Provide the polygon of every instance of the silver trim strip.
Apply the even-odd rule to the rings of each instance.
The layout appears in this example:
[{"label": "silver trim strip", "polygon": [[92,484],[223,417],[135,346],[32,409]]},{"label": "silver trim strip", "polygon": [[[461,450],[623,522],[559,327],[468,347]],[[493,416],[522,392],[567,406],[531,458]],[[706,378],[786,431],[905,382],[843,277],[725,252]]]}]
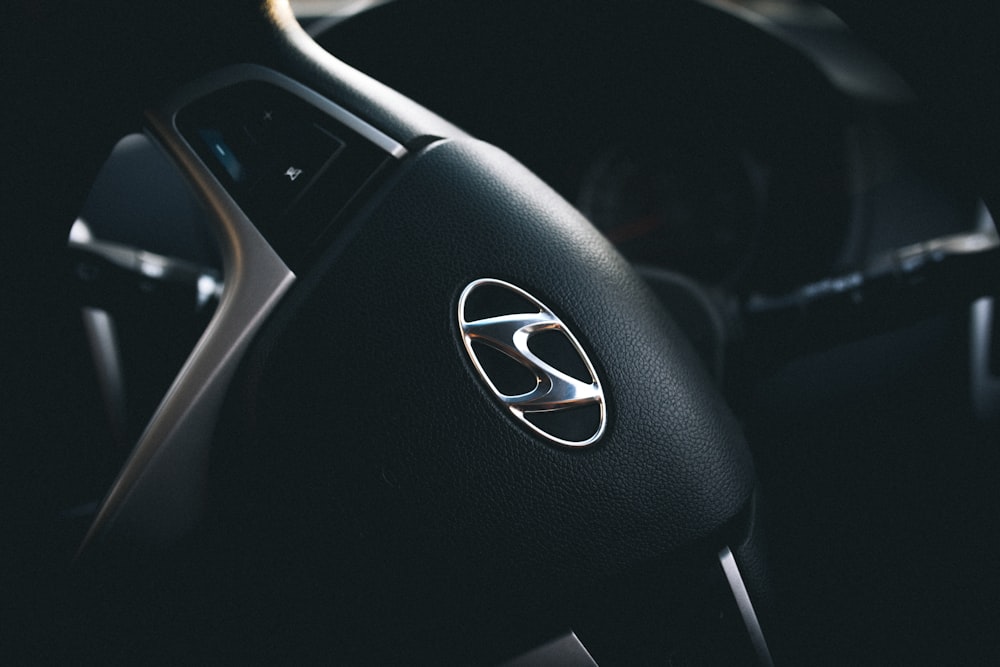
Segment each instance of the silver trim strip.
[{"label": "silver trim strip", "polygon": [[725,547],[719,554],[719,559],[731,590],[760,663],[764,667],[773,667],[773,660],[753,605],[735,559],[729,547]]},{"label": "silver trim strip", "polygon": [[404,157],[407,153],[406,149],[398,142],[345,109],[301,84],[273,70],[261,66],[249,64],[238,64],[221,69],[196,82],[182,88],[176,98],[185,100],[184,104],[172,107],[169,117],[174,134],[187,146],[174,125],[174,117],[181,107],[200,98],[229,86],[242,82],[255,81],[265,82],[280,88],[298,97],[333,118],[397,159]]},{"label": "silver trim strip", "polygon": [[503,664],[499,667],[598,667],[595,661],[573,632],[563,636],[525,653]]},{"label": "silver trim strip", "polygon": [[[186,534],[201,514],[211,435],[231,377],[252,336],[293,281],[295,277],[174,130],[172,123],[153,116],[151,121],[163,143],[213,211],[222,243],[225,282],[220,305],[197,345],[167,393],[102,504],[77,555],[84,553],[98,537],[111,537],[115,530],[131,533],[128,538],[150,543],[170,543]],[[176,109],[171,109],[166,116],[171,118]]]},{"label": "silver trim strip", "polygon": [[259,66],[246,64],[227,67],[181,89],[162,109],[146,113],[152,132],[188,179],[212,213],[223,255],[224,285],[219,307],[113,484],[78,551],[79,558],[97,541],[123,535],[130,541],[148,544],[171,544],[189,534],[202,514],[208,473],[210,442],[231,378],[256,331],[296,278],[177,130],[176,114],[191,102],[223,88],[244,81],[265,81],[296,95],[399,159],[407,153],[403,146],[334,103],[281,74]]}]

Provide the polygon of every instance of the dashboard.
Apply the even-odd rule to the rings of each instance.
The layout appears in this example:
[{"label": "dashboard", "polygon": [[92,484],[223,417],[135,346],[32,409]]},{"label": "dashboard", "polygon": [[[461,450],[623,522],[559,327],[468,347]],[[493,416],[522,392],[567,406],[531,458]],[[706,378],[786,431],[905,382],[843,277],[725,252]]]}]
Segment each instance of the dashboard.
[{"label": "dashboard", "polygon": [[[345,640],[347,656],[403,619],[415,624],[385,655],[415,647],[433,652],[442,616],[420,617],[395,605],[398,590],[440,612],[455,599],[471,605],[486,628],[498,613],[470,582],[484,583],[503,600],[519,565],[557,554],[585,565],[530,569],[512,607],[542,617],[549,601],[536,594],[564,576],[585,591],[607,561],[595,543],[629,563],[656,556],[580,605],[571,627],[604,664],[636,664],[629,655],[711,665],[770,659],[742,604],[753,597],[788,663],[851,664],[982,659],[993,647],[996,447],[1000,378],[992,301],[1000,246],[983,192],[925,102],[830,11],[810,2],[758,0],[610,3],[301,0],[292,4],[304,29],[329,53],[513,156],[562,197],[455,128],[316,54],[259,40],[274,17],[249,16],[245,42],[152,82],[159,96],[110,155],[70,231],[66,296],[86,347],[72,368],[88,391],[69,409],[91,416],[83,442],[60,463],[54,541],[67,552],[115,521],[126,542],[198,523],[202,489],[220,495],[203,552],[181,553],[183,594],[149,580],[175,618],[161,635],[157,609],[148,610],[125,656],[177,649],[169,632],[204,622],[245,652]],[[535,303],[547,326],[585,332],[566,354],[586,365],[572,386],[609,375],[608,432],[621,439],[581,453],[539,448],[487,401],[454,336],[456,284],[482,275],[494,286],[527,275],[508,309]],[[695,512],[730,504],[668,574],[657,568],[693,497]],[[693,450],[689,415],[721,417],[720,457]],[[629,523],[645,500],[613,512],[605,498],[632,500],[636,488],[655,497],[656,520]],[[518,651],[566,630],[561,619],[530,627]],[[515,644],[477,647],[471,634],[455,644],[499,662]],[[278,643],[248,630],[239,619],[283,626]],[[730,456],[733,467],[684,479],[693,460],[711,467]],[[629,485],[633,454],[657,482]],[[464,339],[477,371],[502,401],[493,379]],[[327,606],[319,590],[347,594],[348,604]],[[127,618],[139,587],[116,598]],[[143,461],[163,474],[142,486]],[[440,543],[459,546],[443,560],[431,555]],[[166,441],[179,459],[155,458]],[[596,522],[607,528],[598,542],[587,537]],[[117,581],[116,560],[98,564]],[[765,534],[771,561],[756,551]],[[145,560],[129,573],[143,582]],[[137,514],[114,515],[118,501]],[[148,562],[175,561],[166,550]]]}]

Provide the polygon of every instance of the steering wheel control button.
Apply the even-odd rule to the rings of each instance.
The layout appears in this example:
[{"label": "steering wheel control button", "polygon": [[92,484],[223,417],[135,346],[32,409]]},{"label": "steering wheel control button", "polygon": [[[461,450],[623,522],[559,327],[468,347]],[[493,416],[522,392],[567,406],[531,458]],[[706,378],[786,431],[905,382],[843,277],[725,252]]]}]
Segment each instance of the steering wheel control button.
[{"label": "steering wheel control button", "polygon": [[249,194],[253,209],[269,220],[280,216],[296,202],[298,198],[317,178],[327,163],[334,159],[345,148],[345,143],[316,125],[299,127],[274,149],[275,156],[271,158],[262,178]]},{"label": "steering wheel control button", "polygon": [[306,104],[278,89],[252,85],[249,92],[241,86],[218,93],[182,112],[183,124],[193,123],[199,144],[196,148],[209,149],[202,153],[209,165],[229,188],[235,198],[258,224],[265,225],[283,215],[318,176],[324,166],[344,149],[346,142],[322,126],[325,122],[332,125],[332,120],[317,116],[317,112]]},{"label": "steering wheel control button", "polygon": [[462,341],[476,371],[498,400],[515,418],[535,433],[554,443],[569,447],[586,447],[599,441],[607,427],[607,411],[604,393],[593,365],[577,339],[561,319],[539,300],[520,288],[501,280],[486,278],[471,282],[462,292],[458,307],[458,322]]},{"label": "steering wheel control button", "polygon": [[391,159],[390,154],[345,120],[338,119],[290,91],[259,81],[246,81],[216,91],[181,109],[176,118],[178,129],[216,177],[278,253],[293,269],[359,192]]}]

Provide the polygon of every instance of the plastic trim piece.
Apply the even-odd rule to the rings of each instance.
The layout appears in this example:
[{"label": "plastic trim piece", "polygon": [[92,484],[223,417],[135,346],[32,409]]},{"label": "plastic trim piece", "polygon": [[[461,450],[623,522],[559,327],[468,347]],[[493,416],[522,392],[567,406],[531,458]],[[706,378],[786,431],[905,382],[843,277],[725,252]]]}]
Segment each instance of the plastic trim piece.
[{"label": "plastic trim piece", "polygon": [[223,68],[184,88],[177,95],[178,99],[183,99],[184,103],[172,108],[169,115],[172,132],[179,136],[174,119],[177,112],[186,105],[219,90],[238,83],[256,81],[267,83],[287,91],[311,105],[360,135],[382,150],[398,159],[404,157],[407,153],[405,147],[397,141],[356,116],[347,110],[299,83],[273,70],[261,66],[249,64],[240,64]]},{"label": "plastic trim piece", "polygon": [[402,145],[318,94],[271,70],[253,65],[237,65],[217,72],[185,88],[159,110],[146,114],[154,135],[170,155],[209,208],[222,248],[225,282],[220,304],[207,328],[175,380],[105,498],[79,550],[78,558],[86,554],[97,542],[136,541],[147,544],[171,544],[188,534],[202,515],[211,436],[231,378],[255,332],[296,278],[176,129],[176,114],[191,102],[227,86],[249,80],[264,81],[291,92],[398,158],[407,154]]},{"label": "plastic trim piece", "polygon": [[725,547],[719,554],[719,559],[731,590],[749,635],[760,664],[764,667],[773,667],[774,663],[755,610],[733,554],[729,547]]}]

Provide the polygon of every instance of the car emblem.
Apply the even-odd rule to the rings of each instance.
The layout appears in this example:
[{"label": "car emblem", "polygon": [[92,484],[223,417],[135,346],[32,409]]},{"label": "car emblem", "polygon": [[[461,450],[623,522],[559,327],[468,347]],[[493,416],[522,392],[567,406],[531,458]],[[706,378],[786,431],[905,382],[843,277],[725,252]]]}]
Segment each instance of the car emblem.
[{"label": "car emblem", "polygon": [[470,283],[461,294],[458,306],[458,320],[462,340],[476,370],[503,406],[532,431],[557,444],[569,447],[585,447],[596,443],[605,432],[607,421],[606,399],[594,367],[577,339],[563,322],[543,303],[520,288],[501,280],[485,278]]}]

